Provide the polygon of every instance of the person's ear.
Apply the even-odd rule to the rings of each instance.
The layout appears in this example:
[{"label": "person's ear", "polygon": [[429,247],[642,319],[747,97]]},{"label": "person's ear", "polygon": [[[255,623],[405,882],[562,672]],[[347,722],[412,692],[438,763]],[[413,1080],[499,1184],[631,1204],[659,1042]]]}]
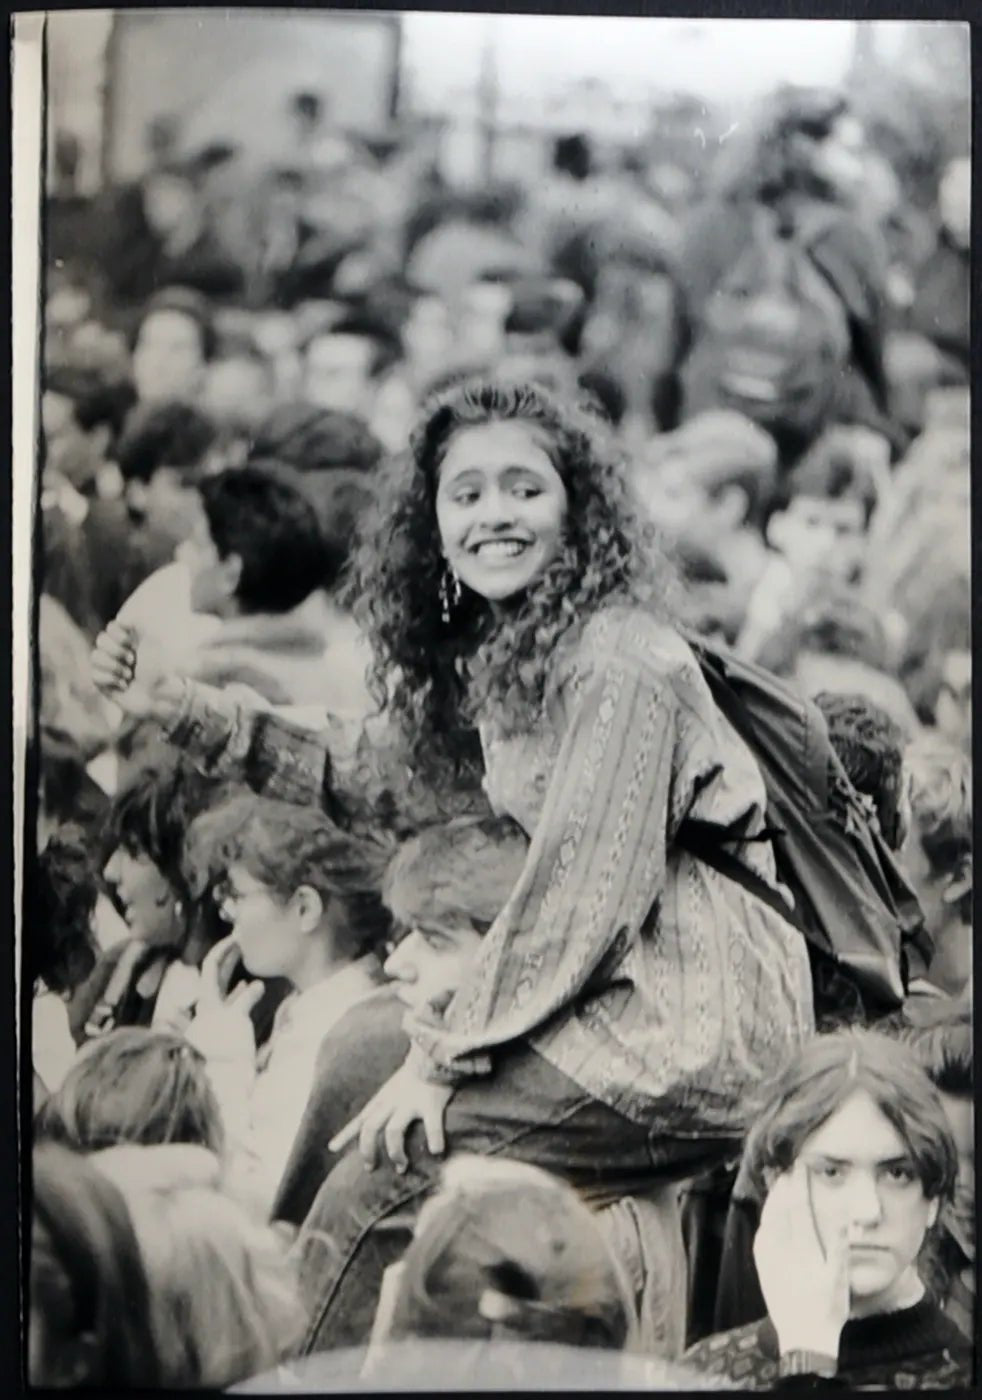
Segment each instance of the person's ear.
[{"label": "person's ear", "polygon": [[324,916],[325,910],[324,899],[311,885],[302,885],[295,892],[292,899],[293,904],[298,916],[301,928],[306,933],[313,932],[320,924]]},{"label": "person's ear", "polygon": [[936,1197],[928,1202],[928,1211],[927,1230],[933,1229],[937,1222],[940,1212],[940,1202]]}]

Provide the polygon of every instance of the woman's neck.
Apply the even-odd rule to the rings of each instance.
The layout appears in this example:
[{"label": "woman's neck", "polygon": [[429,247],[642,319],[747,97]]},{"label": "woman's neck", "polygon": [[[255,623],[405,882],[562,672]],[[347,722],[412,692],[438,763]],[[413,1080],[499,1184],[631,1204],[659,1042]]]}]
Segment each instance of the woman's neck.
[{"label": "woman's neck", "polygon": [[304,948],[300,952],[294,965],[286,976],[299,993],[307,990],[350,965],[353,960],[349,957],[340,957],[335,950],[334,929],[325,924],[307,938]]}]

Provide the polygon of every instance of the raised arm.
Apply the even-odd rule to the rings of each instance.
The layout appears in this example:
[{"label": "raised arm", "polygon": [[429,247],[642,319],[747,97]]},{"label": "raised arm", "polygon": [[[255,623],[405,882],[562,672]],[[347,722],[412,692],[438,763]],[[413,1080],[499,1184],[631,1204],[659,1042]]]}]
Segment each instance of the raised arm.
[{"label": "raised arm", "polygon": [[333,786],[332,742],[343,748],[342,730],[325,715],[322,728],[316,731],[257,704],[253,706],[233,693],[220,691],[182,677],[153,675],[152,664],[145,664],[135,629],[113,621],[97,640],[92,656],[93,677],[101,692],[134,717],[158,722],[168,740],[183,750],[205,773],[239,780],[266,795],[298,803],[329,805]]}]

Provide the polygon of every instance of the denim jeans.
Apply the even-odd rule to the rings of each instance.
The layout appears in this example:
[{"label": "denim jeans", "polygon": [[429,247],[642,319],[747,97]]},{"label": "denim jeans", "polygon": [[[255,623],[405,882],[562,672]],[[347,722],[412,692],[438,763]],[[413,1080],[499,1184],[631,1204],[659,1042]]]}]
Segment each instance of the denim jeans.
[{"label": "denim jeans", "polygon": [[[662,1182],[692,1177],[734,1150],[732,1139],[664,1139],[592,1098],[528,1046],[519,1043],[500,1052],[493,1076],[460,1086],[447,1108],[445,1126],[448,1151],[504,1156],[541,1167],[572,1183],[588,1203],[599,1206],[632,1194],[642,1194]],[[408,1241],[407,1230],[385,1229],[395,1212],[415,1211],[439,1179],[442,1162],[428,1153],[420,1123],[416,1123],[408,1137],[409,1167],[399,1175],[386,1160],[369,1172],[354,1148],[338,1163],[320,1189],[299,1238],[302,1291],[309,1319],[303,1354],[364,1342],[369,1336],[385,1268],[402,1254]]]}]

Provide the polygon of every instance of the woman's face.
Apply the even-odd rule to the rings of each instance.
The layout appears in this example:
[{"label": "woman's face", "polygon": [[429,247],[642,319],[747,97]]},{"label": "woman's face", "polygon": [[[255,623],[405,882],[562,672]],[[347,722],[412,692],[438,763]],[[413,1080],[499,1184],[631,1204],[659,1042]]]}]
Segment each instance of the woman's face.
[{"label": "woman's face", "polygon": [[891,1310],[897,1303],[911,1277],[925,1234],[937,1216],[937,1203],[926,1197],[908,1146],[893,1125],[865,1090],[857,1090],[832,1116],[805,1140],[799,1153],[808,1171],[814,1223],[823,1246],[842,1225],[847,1231],[849,1281],[853,1316]]},{"label": "woman's face", "polygon": [[288,976],[304,938],[293,901],[284,903],[271,888],[256,878],[240,861],[229,866],[222,891],[220,910],[238,944],[243,964],[248,972],[254,977],[275,977]]},{"label": "woman's face", "polygon": [[177,908],[177,899],[171,886],[160,870],[146,853],[120,844],[112,854],[104,869],[105,878],[114,887],[126,923],[132,935],[158,947],[172,946],[179,943],[184,932]]},{"label": "woman's face", "polygon": [[510,419],[463,429],[454,434],[440,469],[436,508],[443,555],[462,583],[492,603],[505,600],[527,589],[552,561],[560,547],[569,503],[566,489],[547,452],[542,432],[531,424]]}]

